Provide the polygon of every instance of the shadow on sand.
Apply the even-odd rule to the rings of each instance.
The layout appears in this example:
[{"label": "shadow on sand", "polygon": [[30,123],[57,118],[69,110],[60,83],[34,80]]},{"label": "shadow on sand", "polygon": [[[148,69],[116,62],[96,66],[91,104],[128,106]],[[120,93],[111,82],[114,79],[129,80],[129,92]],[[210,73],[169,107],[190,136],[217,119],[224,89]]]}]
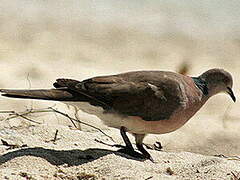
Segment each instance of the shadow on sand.
[{"label": "shadow on sand", "polygon": [[143,159],[138,159],[116,151],[106,150],[104,149],[92,148],[84,150],[75,149],[71,150],[62,150],[46,149],[42,147],[35,147],[33,148],[29,148],[19,149],[14,151],[8,152],[7,153],[0,156],[0,165],[15,158],[25,156],[29,156],[40,157],[47,160],[47,161],[53,165],[61,165],[66,164],[69,166],[75,166],[83,164],[89,162],[93,161],[101,157],[105,156],[109,154],[113,154],[124,157],[124,158],[131,159],[139,161],[143,161]]}]

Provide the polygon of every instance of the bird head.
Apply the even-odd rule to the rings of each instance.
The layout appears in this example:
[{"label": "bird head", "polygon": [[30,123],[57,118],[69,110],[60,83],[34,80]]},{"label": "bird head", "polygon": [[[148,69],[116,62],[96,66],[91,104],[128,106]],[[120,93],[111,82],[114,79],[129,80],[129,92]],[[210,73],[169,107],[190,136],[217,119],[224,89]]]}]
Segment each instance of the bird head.
[{"label": "bird head", "polygon": [[230,95],[230,96],[235,103],[236,99],[232,89],[233,83],[233,79],[230,73],[222,69],[210,69],[202,74],[201,76],[200,74],[200,78],[205,81],[208,89],[209,95],[211,95],[211,96],[221,92],[224,92]]}]

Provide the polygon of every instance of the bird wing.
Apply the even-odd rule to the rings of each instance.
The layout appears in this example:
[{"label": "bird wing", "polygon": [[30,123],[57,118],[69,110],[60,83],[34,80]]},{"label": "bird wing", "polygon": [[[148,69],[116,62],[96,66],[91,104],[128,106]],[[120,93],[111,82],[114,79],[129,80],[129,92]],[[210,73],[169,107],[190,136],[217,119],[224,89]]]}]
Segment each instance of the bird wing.
[{"label": "bird wing", "polygon": [[86,100],[91,104],[97,106],[102,106],[105,110],[105,112],[116,112],[123,115],[132,116],[138,116],[147,121],[153,121],[167,119],[182,105],[184,99],[181,87],[179,84],[181,80],[175,73],[161,72],[162,71],[150,72],[139,71],[137,72],[126,73],[117,75],[96,77],[82,81],[82,82],[66,79],[58,79],[54,86],[58,88],[66,87],[72,91],[79,93],[79,95],[87,97]]}]

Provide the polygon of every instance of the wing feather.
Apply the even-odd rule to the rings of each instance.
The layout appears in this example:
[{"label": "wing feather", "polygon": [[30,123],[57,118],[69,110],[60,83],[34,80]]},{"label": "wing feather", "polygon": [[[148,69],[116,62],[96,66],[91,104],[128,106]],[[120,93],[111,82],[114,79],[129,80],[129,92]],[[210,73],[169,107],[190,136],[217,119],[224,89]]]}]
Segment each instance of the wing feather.
[{"label": "wing feather", "polygon": [[[152,73],[139,73],[144,76],[139,79],[137,72],[126,75],[128,73],[111,76],[107,76],[97,77],[85,80],[81,82],[68,83],[64,83],[65,85],[68,84],[68,88],[72,90],[77,93],[84,94],[89,97],[90,104],[95,105],[101,106],[108,112],[114,111],[120,114],[128,116],[138,116],[145,120],[150,121],[160,120],[164,119],[168,119],[172,114],[175,111],[179,108],[183,100],[182,90],[179,85],[180,81],[174,74],[168,73],[170,74],[156,72]],[[164,75],[164,78],[160,77]]]}]

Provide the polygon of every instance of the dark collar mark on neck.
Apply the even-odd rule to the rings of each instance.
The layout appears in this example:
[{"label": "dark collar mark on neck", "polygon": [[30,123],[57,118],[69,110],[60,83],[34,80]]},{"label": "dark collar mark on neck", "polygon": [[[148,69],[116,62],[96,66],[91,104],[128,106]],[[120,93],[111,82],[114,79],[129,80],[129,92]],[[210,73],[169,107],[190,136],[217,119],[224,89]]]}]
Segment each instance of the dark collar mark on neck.
[{"label": "dark collar mark on neck", "polygon": [[204,95],[208,95],[208,89],[207,84],[204,80],[199,77],[192,77],[193,80],[197,87],[201,90]]}]

